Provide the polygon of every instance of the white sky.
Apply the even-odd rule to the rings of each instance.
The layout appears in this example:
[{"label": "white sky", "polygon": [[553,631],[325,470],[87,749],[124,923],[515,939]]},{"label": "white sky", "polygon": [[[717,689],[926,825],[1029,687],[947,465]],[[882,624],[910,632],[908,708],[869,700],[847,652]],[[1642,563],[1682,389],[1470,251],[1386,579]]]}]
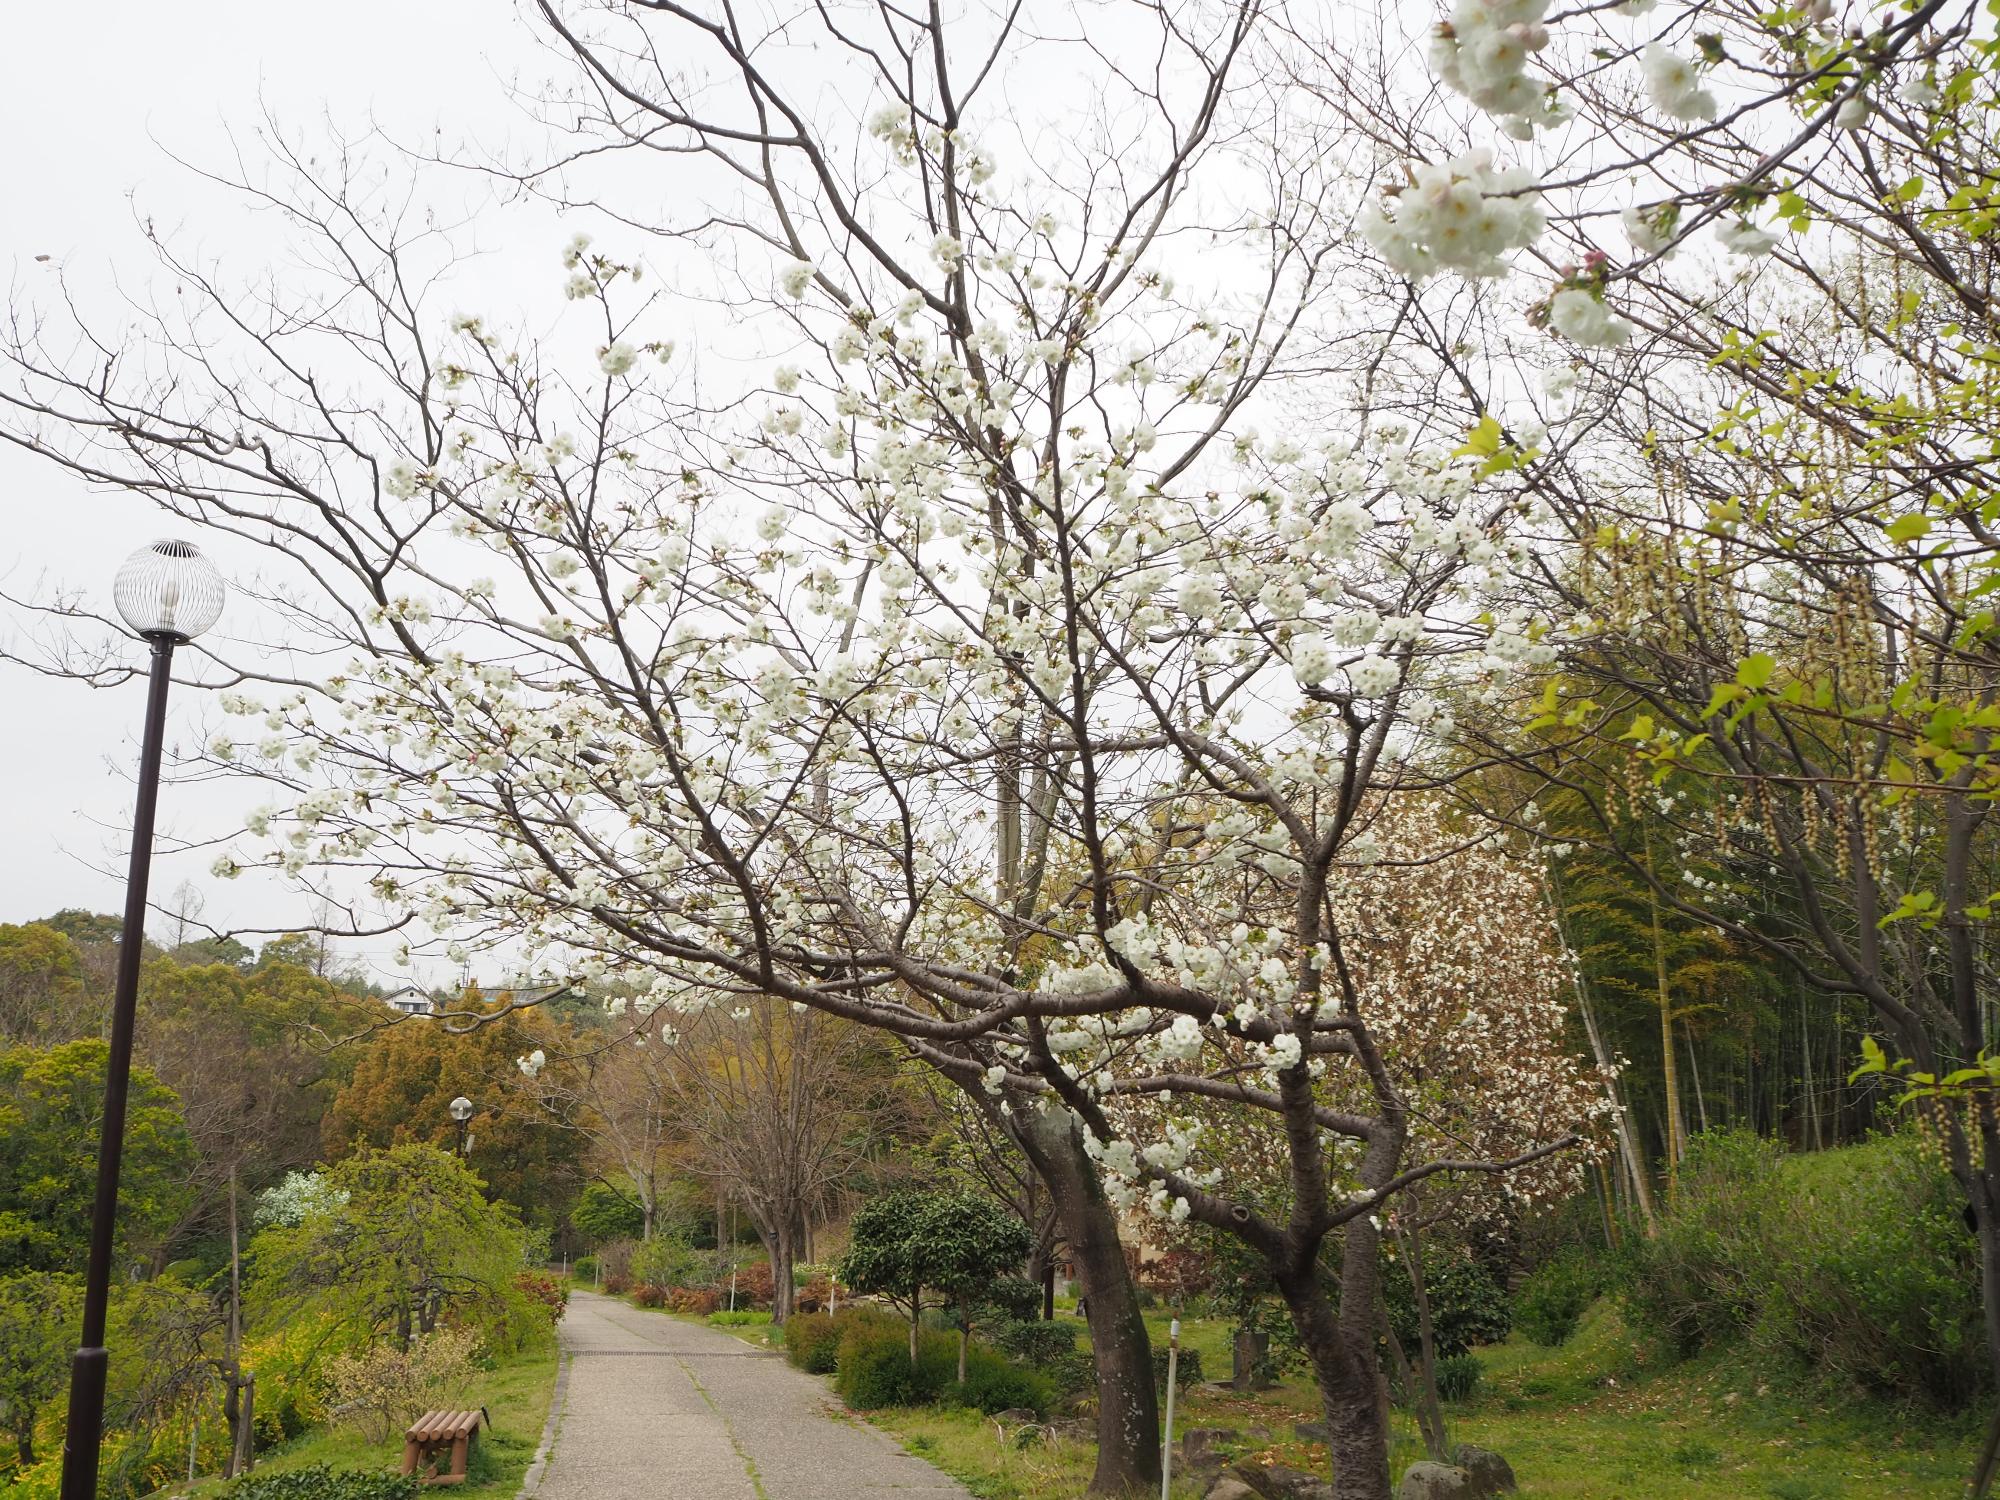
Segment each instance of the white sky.
[{"label": "white sky", "polygon": [[[400,138],[512,131],[519,118],[505,87],[507,77],[541,78],[555,68],[532,28],[495,0],[352,0],[332,7],[231,0],[165,7],[150,0],[10,7],[0,111],[0,272],[17,302],[53,288],[52,268],[97,287],[113,266],[126,279],[143,275],[149,259],[135,227],[136,208],[248,271],[259,262],[256,245],[203,241],[200,220],[188,218],[187,176],[165,153],[219,162],[228,124],[245,134],[258,122],[260,95],[283,120],[310,132],[323,116],[352,131],[375,118]],[[0,921],[26,921],[68,906],[119,911],[143,682],[101,692],[7,668],[0,678]],[[91,490],[7,444],[0,448],[0,587],[15,595],[45,585],[80,590],[107,610],[111,580],[123,557],[165,529],[146,502]],[[207,855],[156,863],[152,896],[158,904],[187,879],[207,898],[203,918],[218,925],[276,926],[301,917],[295,900],[207,877]],[[165,791],[160,831],[194,834],[207,824],[199,793]],[[214,708],[183,692],[174,726],[185,737],[211,721]],[[0,638],[16,642],[30,623],[0,604]],[[226,574],[233,559],[210,545]]]}]

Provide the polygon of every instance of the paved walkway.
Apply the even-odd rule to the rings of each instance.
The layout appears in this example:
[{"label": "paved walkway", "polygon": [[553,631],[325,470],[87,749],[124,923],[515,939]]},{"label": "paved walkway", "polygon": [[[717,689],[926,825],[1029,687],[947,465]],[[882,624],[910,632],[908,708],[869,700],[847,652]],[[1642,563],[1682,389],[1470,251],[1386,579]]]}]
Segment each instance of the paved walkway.
[{"label": "paved walkway", "polygon": [[848,1500],[852,1497],[894,1496],[902,1500],[969,1500],[965,1489],[882,1434],[838,1415],[821,1380],[795,1370],[777,1353],[760,1351],[721,1331],[638,1309],[612,1298],[575,1291],[559,1331],[570,1361],[551,1455],[535,1494],[542,1500]]}]

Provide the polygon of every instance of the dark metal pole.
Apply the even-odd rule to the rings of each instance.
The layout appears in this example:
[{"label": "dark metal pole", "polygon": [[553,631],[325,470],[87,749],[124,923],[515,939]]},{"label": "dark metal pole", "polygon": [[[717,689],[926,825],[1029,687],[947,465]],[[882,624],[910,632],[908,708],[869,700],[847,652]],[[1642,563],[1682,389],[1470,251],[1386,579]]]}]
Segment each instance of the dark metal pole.
[{"label": "dark metal pole", "polygon": [[119,948],[89,1254],[86,1274],[81,1345],[73,1356],[60,1500],[95,1500],[109,1352],[104,1347],[117,1201],[149,877],[166,708],[174,641],[169,636],[151,639],[152,658],[130,858],[126,904]]}]

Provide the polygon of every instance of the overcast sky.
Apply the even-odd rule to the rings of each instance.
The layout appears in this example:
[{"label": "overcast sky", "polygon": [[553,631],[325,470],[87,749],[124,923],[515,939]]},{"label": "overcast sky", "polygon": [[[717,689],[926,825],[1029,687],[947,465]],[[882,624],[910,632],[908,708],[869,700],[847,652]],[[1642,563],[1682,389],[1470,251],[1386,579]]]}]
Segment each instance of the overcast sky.
[{"label": "overcast sky", "polygon": [[[334,7],[223,0],[165,7],[150,0],[102,0],[101,4],[10,7],[7,81],[0,102],[0,266],[17,306],[50,293],[56,267],[84,286],[144,283],[149,261],[134,220],[145,213],[251,270],[261,249],[232,219],[220,244],[192,205],[186,173],[166,153],[210,164],[224,159],[230,126],[246,136],[258,124],[261,97],[283,120],[311,130],[323,116],[356,131],[376,119],[402,139],[423,139],[430,131],[505,133],[519,124],[505,80],[547,75],[555,65],[530,28],[497,0],[351,0]],[[5,667],[0,687],[0,921],[24,921],[69,905],[116,912],[122,904],[122,874],[143,684],[96,691]],[[12,595],[60,587],[82,591],[108,610],[110,582],[123,557],[164,530],[146,502],[91,490],[9,445],[0,445],[0,588]],[[206,896],[205,918],[220,925],[283,925],[291,908],[270,892],[209,879],[205,856],[163,861],[154,876],[156,902],[188,879]],[[205,824],[201,791],[169,791],[161,811],[162,832],[194,834]],[[182,693],[175,728],[185,737],[213,720],[213,707]],[[0,604],[0,635],[18,644],[33,622]],[[234,559],[213,548],[226,572]]]}]

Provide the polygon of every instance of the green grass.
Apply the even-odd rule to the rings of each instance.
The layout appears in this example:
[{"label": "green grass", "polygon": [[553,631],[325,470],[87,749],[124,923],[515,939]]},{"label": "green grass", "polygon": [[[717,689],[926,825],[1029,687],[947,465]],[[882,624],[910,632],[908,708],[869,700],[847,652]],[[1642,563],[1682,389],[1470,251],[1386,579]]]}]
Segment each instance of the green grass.
[{"label": "green grass", "polygon": [[[558,1363],[553,1344],[548,1351],[522,1354],[494,1371],[480,1373],[466,1393],[466,1407],[484,1406],[492,1423],[475,1441],[468,1483],[448,1489],[452,1495],[512,1496],[517,1492],[539,1442],[550,1405]],[[324,1463],[341,1468],[399,1470],[404,1446],[400,1434],[383,1444],[370,1445],[351,1429],[332,1426],[315,1429],[284,1445],[258,1454],[257,1472],[273,1472]],[[166,1493],[204,1500],[228,1493],[226,1484],[216,1477],[192,1485],[173,1485]]]},{"label": "green grass", "polygon": [[[1979,1414],[1948,1420],[1895,1408],[1853,1393],[1830,1393],[1753,1368],[1739,1355],[1724,1353],[1669,1365],[1654,1364],[1608,1304],[1598,1304],[1565,1347],[1547,1351],[1520,1339],[1478,1353],[1485,1372],[1480,1390],[1468,1401],[1446,1405],[1450,1436],[1501,1452],[1514,1468],[1525,1500],[1942,1500],[1960,1495],[1982,1434]],[[919,1408],[871,1413],[871,1420],[986,1500],[1074,1500],[1090,1475],[1094,1450],[1087,1438],[1019,1434],[975,1413]],[[1231,1460],[1268,1461],[1326,1474],[1330,1463],[1326,1447],[1297,1441],[1292,1424],[1321,1414],[1311,1383],[1295,1376],[1254,1397],[1199,1387],[1181,1397],[1175,1425],[1232,1428],[1242,1436],[1221,1450]],[[1209,1380],[1228,1375],[1230,1330],[1223,1320],[1183,1321],[1182,1346],[1200,1349]],[[1412,1425],[1399,1412],[1393,1444],[1396,1470],[1424,1456]],[[1147,1319],[1155,1339],[1165,1339],[1166,1314]],[[1201,1487],[1176,1483],[1175,1496],[1197,1497]]]}]

